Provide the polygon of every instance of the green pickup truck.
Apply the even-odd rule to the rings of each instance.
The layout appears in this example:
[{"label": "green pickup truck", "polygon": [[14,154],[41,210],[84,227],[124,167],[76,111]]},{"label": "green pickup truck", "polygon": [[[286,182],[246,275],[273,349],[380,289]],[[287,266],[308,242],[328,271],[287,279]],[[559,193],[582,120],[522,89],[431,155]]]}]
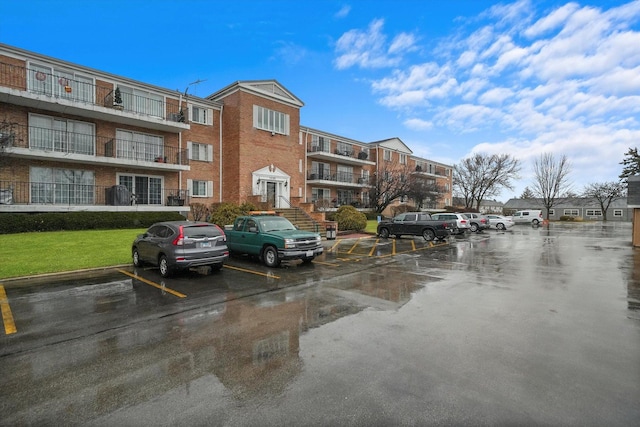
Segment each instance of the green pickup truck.
[{"label": "green pickup truck", "polygon": [[304,262],[310,262],[318,255],[323,254],[323,249],[320,234],[297,229],[288,219],[273,213],[259,212],[236,218],[232,227],[226,227],[227,245],[232,254],[246,254],[259,257],[268,267],[277,267],[282,260],[289,260],[300,259]]}]

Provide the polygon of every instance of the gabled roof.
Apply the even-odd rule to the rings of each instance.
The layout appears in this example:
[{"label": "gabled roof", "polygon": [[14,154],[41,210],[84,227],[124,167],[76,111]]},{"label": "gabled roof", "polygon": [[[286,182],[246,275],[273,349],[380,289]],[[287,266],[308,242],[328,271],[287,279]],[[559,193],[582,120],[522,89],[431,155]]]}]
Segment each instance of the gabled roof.
[{"label": "gabled roof", "polygon": [[370,142],[370,145],[378,146],[392,150],[412,155],[413,153],[406,144],[403,143],[401,139],[397,137],[387,139],[378,141]]},{"label": "gabled roof", "polygon": [[299,108],[305,105],[303,102],[289,91],[285,87],[275,80],[254,80],[252,81],[237,81],[218,91],[208,96],[207,99],[222,101],[224,98],[237,91],[243,91],[268,98],[294,106]]},{"label": "gabled roof", "polygon": [[[569,198],[557,198],[552,208],[552,209],[573,208],[594,208],[599,209],[600,205],[597,200],[590,198],[573,197]],[[504,208],[509,209],[523,210],[524,209],[545,209],[541,198],[533,198],[531,199],[510,199],[504,204]],[[618,209],[627,208],[627,198],[625,197],[613,201],[609,206],[610,209]]]}]

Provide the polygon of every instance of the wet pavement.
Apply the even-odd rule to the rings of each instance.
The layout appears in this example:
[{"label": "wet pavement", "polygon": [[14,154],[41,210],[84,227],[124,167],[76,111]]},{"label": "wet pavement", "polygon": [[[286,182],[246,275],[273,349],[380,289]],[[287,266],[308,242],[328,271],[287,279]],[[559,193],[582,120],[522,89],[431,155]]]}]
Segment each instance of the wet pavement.
[{"label": "wet pavement", "polygon": [[631,247],[631,224],[585,224],[552,224],[550,228],[518,226],[507,232],[492,231],[449,240],[449,244],[435,245],[418,238],[384,239],[359,237],[325,242],[325,254],[309,266],[294,261],[274,270],[246,258],[232,258],[224,270],[211,274],[195,271],[163,281],[157,271],[128,268],[65,278],[16,281],[3,283],[17,332],[0,336],[0,425],[495,425],[637,425],[640,418],[640,250]]}]

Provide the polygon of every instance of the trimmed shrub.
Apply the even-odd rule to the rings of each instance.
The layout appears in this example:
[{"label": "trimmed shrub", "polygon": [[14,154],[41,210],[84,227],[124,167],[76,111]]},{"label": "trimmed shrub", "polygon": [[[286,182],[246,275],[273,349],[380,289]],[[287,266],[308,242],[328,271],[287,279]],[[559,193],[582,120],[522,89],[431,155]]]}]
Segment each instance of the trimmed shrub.
[{"label": "trimmed shrub", "polygon": [[341,206],[336,212],[334,220],[338,222],[338,230],[346,230],[361,231],[365,229],[367,224],[367,216],[363,213],[358,211],[355,207],[348,205]]},{"label": "trimmed shrub", "polygon": [[236,204],[225,202],[217,204],[211,206],[211,214],[208,219],[208,221],[218,225],[221,227],[232,224],[237,216],[239,216],[243,214],[240,207]]}]

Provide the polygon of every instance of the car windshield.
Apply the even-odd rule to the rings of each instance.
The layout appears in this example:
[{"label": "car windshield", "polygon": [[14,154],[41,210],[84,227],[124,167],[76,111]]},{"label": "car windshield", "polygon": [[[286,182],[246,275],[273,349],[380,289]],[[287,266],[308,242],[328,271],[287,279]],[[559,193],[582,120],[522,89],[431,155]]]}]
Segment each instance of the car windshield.
[{"label": "car windshield", "polygon": [[291,230],[295,230],[295,226],[291,222],[285,218],[281,217],[275,217],[267,219],[263,219],[259,221],[261,227],[264,232],[279,231]]}]

